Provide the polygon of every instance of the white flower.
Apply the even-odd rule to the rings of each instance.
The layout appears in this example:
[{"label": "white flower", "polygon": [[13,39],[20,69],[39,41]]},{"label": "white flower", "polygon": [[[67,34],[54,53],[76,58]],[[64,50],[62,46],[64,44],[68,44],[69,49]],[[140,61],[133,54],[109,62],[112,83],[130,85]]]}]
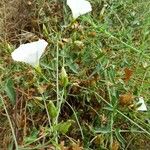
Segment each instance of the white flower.
[{"label": "white flower", "polygon": [[137,108],[137,110],[142,111],[147,111],[147,108],[144,101],[143,97],[140,97],[138,103],[137,101],[137,105],[141,105]]},{"label": "white flower", "polygon": [[81,15],[85,14],[93,10],[92,9],[90,2],[89,2],[85,0],[67,0],[67,4],[70,8],[72,12],[73,16],[74,20],[75,19]]},{"label": "white flower", "polygon": [[37,67],[39,66],[39,60],[42,55],[43,54],[45,49],[48,44],[45,40],[41,39],[40,39],[37,41],[25,44],[20,45],[20,46],[11,53],[12,59],[13,57],[13,60],[22,62],[27,63],[31,65],[36,68]]}]

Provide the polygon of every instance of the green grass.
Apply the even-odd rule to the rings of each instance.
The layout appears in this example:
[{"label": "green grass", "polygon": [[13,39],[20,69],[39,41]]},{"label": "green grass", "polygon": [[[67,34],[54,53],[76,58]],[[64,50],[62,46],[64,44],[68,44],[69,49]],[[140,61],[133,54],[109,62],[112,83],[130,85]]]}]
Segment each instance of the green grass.
[{"label": "green grass", "polygon": [[[52,148],[57,149],[61,149],[61,142],[65,141],[65,146],[69,148],[74,143],[78,144],[78,139],[84,150],[93,150],[110,149],[115,150],[120,149],[124,150],[131,149],[146,150],[150,149],[149,143],[150,133],[150,113],[149,109],[150,101],[150,47],[149,49],[150,39],[149,33],[150,25],[150,3],[148,0],[140,1],[142,0],[110,1],[100,2],[99,0],[91,1],[93,8],[92,12],[78,18],[75,27],[68,26],[66,29],[64,26],[69,25],[72,19],[70,10],[65,3],[59,2],[60,5],[52,1],[46,2],[43,0],[36,0],[32,5],[28,15],[32,23],[30,27],[18,28],[11,38],[6,37],[6,33],[1,37],[0,50],[0,95],[0,131],[1,135],[0,140],[0,149],[15,149],[16,144],[20,150]],[[45,39],[49,44],[45,53],[41,59],[40,65],[41,65],[43,76],[37,74],[33,68],[25,64],[14,62],[11,57],[11,53],[19,44],[19,42],[28,42],[33,41],[39,37]],[[140,97],[144,97],[148,110],[147,112],[136,111],[135,101]],[[133,100],[129,99],[130,104],[127,102],[122,105],[120,96],[129,93],[134,97]],[[61,73],[61,69],[64,65],[67,74],[68,82],[66,85],[62,80]],[[133,73],[129,80],[125,82],[125,68],[130,69]],[[24,37],[22,33],[32,32],[34,36],[28,37]],[[103,15],[101,10],[104,10]]]}]

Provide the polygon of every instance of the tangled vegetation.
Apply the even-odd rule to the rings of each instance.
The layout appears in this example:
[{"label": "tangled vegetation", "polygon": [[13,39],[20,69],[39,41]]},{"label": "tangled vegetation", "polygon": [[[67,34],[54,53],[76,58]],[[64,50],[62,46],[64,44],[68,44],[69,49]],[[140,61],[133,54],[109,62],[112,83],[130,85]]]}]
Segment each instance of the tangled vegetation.
[{"label": "tangled vegetation", "polygon": [[[134,1],[130,0],[123,1],[111,0],[89,0],[92,6],[92,11],[79,17],[73,23],[71,12],[65,1],[61,0],[35,0],[31,1],[23,0],[2,0],[0,4],[0,93],[0,149],[39,150],[83,150],[105,150],[109,149],[114,150],[149,150],[150,148],[150,44],[150,2],[147,0],[138,0]],[[23,63],[15,62],[11,59],[11,54],[20,44],[33,42],[39,39],[43,39],[49,43],[46,50],[40,61],[42,74],[38,73],[33,67]],[[138,102],[139,98],[143,98],[148,111],[140,111]]]}]

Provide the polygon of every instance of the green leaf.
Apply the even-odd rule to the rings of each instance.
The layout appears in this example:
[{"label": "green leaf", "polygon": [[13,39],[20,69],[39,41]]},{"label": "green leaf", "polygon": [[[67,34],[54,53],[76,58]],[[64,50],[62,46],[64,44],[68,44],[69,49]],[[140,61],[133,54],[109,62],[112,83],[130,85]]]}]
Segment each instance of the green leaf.
[{"label": "green leaf", "polygon": [[6,82],[5,87],[5,91],[10,100],[13,105],[15,104],[16,100],[16,94],[14,88],[13,80],[12,79],[8,79]]},{"label": "green leaf", "polygon": [[36,141],[37,138],[39,133],[37,129],[33,128],[30,135],[29,135],[24,138],[24,142],[27,144],[34,143],[32,142]]},{"label": "green leaf", "polygon": [[48,111],[51,118],[54,119],[57,115],[57,109],[52,101],[50,101],[47,107],[48,107]]},{"label": "green leaf", "polygon": [[119,130],[120,129],[116,129],[115,133],[117,138],[119,141],[120,142],[121,142],[123,148],[125,148],[126,141],[121,134]]},{"label": "green leaf", "polygon": [[102,127],[104,128],[100,128],[92,131],[94,131],[94,133],[99,134],[107,134],[111,132],[109,128],[107,127]]},{"label": "green leaf", "polygon": [[43,31],[45,35],[49,35],[47,28],[43,23]]},{"label": "green leaf", "polygon": [[78,68],[79,68],[77,64],[73,62],[75,61],[72,60],[68,60],[66,63],[66,64],[69,68],[70,70],[77,74],[78,72]]},{"label": "green leaf", "polygon": [[55,129],[59,132],[63,134],[66,134],[74,121],[73,120],[69,120],[65,122],[62,122],[56,125]]}]

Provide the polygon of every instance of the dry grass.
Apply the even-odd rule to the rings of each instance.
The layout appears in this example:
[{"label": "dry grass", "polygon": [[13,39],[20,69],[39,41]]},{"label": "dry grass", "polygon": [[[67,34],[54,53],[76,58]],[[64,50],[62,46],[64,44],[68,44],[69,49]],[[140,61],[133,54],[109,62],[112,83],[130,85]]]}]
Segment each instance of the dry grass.
[{"label": "dry grass", "polygon": [[[76,27],[64,30],[60,38],[57,38],[61,25],[66,25],[70,20],[68,10],[63,10],[69,8],[52,0],[2,0],[0,3],[0,28],[0,43],[2,41],[0,55],[0,64],[2,61],[0,81],[2,86],[5,86],[5,81],[11,77],[15,83],[16,103],[13,107],[10,102],[4,91],[2,96],[5,102],[13,124],[19,146],[32,142],[29,147],[36,146],[42,144],[44,150],[44,145],[47,141],[51,143],[53,139],[52,135],[47,135],[48,131],[48,124],[43,102],[38,96],[41,97],[41,89],[48,98],[46,102],[50,100],[56,100],[56,81],[55,77],[56,69],[55,65],[56,59],[55,57],[57,40],[60,45],[60,57],[59,68],[62,67],[61,61],[65,56],[66,70],[69,77],[70,84],[66,91],[67,95],[63,100],[67,102],[62,105],[59,122],[71,119],[76,120],[76,115],[80,123],[86,139],[83,140],[77,123],[74,123],[67,136],[60,135],[60,141],[62,146],[70,144],[70,139],[76,140],[80,139],[81,144],[85,147],[98,149],[100,145],[102,146],[109,147],[110,134],[113,128],[114,144],[117,148],[119,140],[120,145],[126,144],[129,149],[139,148],[139,150],[149,149],[149,137],[145,135],[145,132],[137,128],[128,120],[116,113],[112,114],[112,108],[118,109],[124,114],[147,130],[148,126],[145,122],[146,115],[142,113],[138,117],[138,112],[119,105],[119,95],[123,94],[125,98],[134,96],[128,93],[130,92],[138,97],[138,91],[135,87],[140,89],[139,95],[145,95],[142,93],[148,93],[148,87],[149,79],[147,79],[147,71],[142,66],[142,61],[147,62],[145,57],[141,55],[141,61],[138,67],[136,62],[139,62],[139,57],[140,53],[133,52],[129,47],[124,46],[119,40],[114,39],[109,35],[99,30],[101,26],[105,28],[118,38],[134,46],[138,47],[130,37],[133,36],[130,30],[134,33],[135,27],[131,25],[136,21],[140,21],[141,17],[135,16],[135,20],[129,15],[132,10],[132,6],[125,2],[107,3],[109,7],[107,7],[104,16],[99,16],[100,11],[103,7],[103,2],[96,1],[91,1],[95,8],[91,14],[93,17],[89,17],[87,21],[80,17],[76,25],[82,28]],[[31,41],[40,38],[44,38],[49,42],[49,46],[42,59],[43,71],[48,78],[53,78],[50,83],[39,77],[37,84],[34,78],[30,67],[25,67],[18,64],[13,64],[10,55],[12,48],[7,50],[7,44],[10,43],[14,45]],[[7,118],[3,107],[0,107],[0,149],[7,149],[13,140]],[[130,82],[124,82],[124,68],[132,69],[134,74],[129,76]],[[148,43],[145,39],[141,40],[142,35],[137,37],[139,41],[144,42],[143,47],[138,49],[147,49],[146,43]],[[107,103],[115,103],[114,106],[109,108],[101,99],[105,99]],[[79,40],[85,44],[79,47],[73,42]],[[33,141],[44,135],[44,137],[35,142]],[[126,105],[127,101],[123,101],[121,105]],[[116,15],[119,15],[120,19],[118,22]],[[106,134],[100,133],[102,128]],[[95,23],[96,28],[89,23]],[[137,25],[138,31],[142,31],[143,25],[140,30]],[[132,133],[132,128],[138,132]],[[139,71],[135,72],[135,66]],[[60,83],[60,89],[64,88]],[[140,122],[140,118],[144,118],[143,121]],[[141,90],[139,86],[142,81]],[[121,132],[118,131],[127,131],[127,133]],[[69,38],[73,41],[69,43]],[[149,26],[146,23],[145,27]],[[145,74],[144,79],[142,74]],[[135,138],[140,136],[140,139]],[[127,9],[123,7],[128,6]],[[74,114],[73,109],[77,115]],[[95,132],[100,129],[98,133]],[[120,137],[121,134],[124,138]],[[45,25],[45,31],[43,27]]]},{"label": "dry grass", "polygon": [[[62,20],[61,4],[52,1],[50,2],[44,1],[46,0],[41,1],[41,5],[37,0],[32,1],[20,0],[4,0],[0,2],[0,15],[2,19],[0,21],[1,41],[2,39],[8,42],[15,43],[19,41],[23,41],[24,42],[32,40],[42,36],[41,33],[43,23],[46,23],[52,16],[53,18],[54,19],[59,19],[54,21],[60,21],[61,18]],[[57,24],[52,24],[55,25]]]},{"label": "dry grass", "polygon": [[18,40],[18,36],[23,30],[27,30],[30,31],[31,25],[31,20],[32,4],[30,7],[26,1],[22,0],[6,0],[1,2],[2,4],[1,3],[3,14],[2,12],[3,17],[2,24],[2,31],[3,29],[2,35],[6,41],[16,42],[14,41]]}]

